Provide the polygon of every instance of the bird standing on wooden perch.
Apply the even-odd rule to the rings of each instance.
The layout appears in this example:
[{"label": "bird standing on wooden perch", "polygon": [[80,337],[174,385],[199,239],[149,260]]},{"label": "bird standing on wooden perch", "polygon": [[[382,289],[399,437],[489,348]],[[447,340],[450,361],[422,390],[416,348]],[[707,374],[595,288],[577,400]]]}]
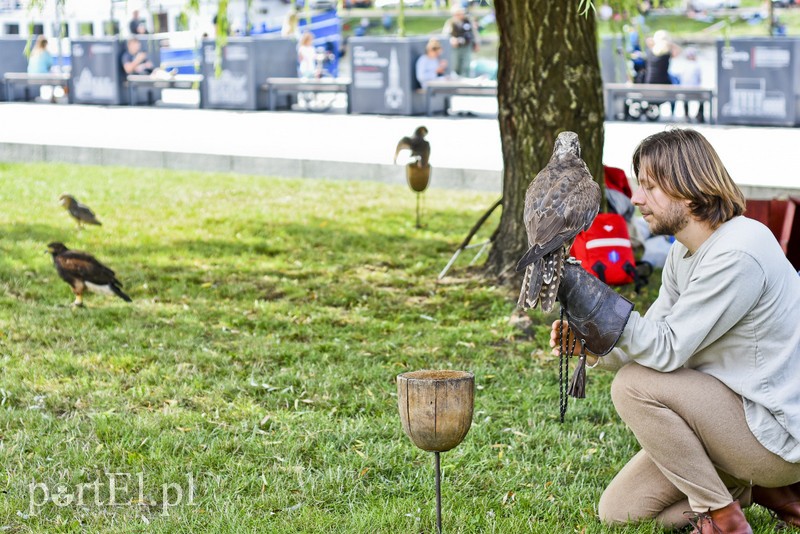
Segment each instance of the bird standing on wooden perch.
[{"label": "bird standing on wooden perch", "polygon": [[425,138],[428,133],[428,129],[424,126],[419,126],[411,137],[408,136],[401,138],[397,145],[393,163],[397,163],[398,156],[402,150],[406,149],[411,151],[411,157],[416,160],[416,165],[423,168],[428,166],[430,158],[430,144]]}]

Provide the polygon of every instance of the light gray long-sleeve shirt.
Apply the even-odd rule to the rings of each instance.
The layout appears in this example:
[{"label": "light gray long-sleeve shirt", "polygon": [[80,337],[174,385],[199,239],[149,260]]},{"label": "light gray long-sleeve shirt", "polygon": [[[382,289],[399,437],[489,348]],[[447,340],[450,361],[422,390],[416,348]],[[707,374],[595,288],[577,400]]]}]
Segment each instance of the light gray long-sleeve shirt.
[{"label": "light gray long-sleeve shirt", "polygon": [[800,277],[789,262],[769,229],[761,223],[745,217],[736,217],[722,225],[690,256],[685,246],[676,241],[671,248],[662,275],[662,285],[657,299],[644,316],[633,312],[616,348],[599,362],[597,367],[615,369],[632,360],[663,373],[683,367],[699,370],[715,377],[743,398],[746,420],[755,437],[770,451],[793,463],[800,462]]}]

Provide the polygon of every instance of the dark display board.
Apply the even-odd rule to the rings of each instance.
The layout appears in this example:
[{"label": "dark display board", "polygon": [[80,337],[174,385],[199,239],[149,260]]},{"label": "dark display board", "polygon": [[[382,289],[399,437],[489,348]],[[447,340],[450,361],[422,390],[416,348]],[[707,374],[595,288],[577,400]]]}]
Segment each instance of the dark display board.
[{"label": "dark display board", "polygon": [[268,77],[297,77],[297,59],[296,44],[294,40],[280,37],[252,37],[250,38],[231,38],[221,50],[221,71],[219,76],[216,75],[217,50],[214,40],[205,40],[202,47],[202,73],[204,77],[202,87],[204,108],[252,110],[267,109],[267,92],[259,90]]},{"label": "dark display board", "polygon": [[717,42],[718,80],[717,96],[718,100],[717,121],[722,124],[773,125],[794,126],[798,124],[798,99],[800,95],[800,40],[788,38],[740,38]]}]

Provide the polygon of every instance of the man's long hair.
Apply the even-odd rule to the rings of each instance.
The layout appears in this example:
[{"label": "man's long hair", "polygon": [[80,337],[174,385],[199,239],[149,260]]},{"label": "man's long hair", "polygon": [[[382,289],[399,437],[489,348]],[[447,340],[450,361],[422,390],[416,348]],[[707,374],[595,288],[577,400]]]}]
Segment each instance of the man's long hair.
[{"label": "man's long hair", "polygon": [[690,200],[689,208],[693,216],[700,220],[708,222],[713,230],[733,217],[744,214],[745,208],[745,198],[739,187],[734,183],[716,151],[704,136],[692,129],[673,128],[647,137],[638,145],[633,156],[633,169],[637,180],[643,174],[672,198]]}]

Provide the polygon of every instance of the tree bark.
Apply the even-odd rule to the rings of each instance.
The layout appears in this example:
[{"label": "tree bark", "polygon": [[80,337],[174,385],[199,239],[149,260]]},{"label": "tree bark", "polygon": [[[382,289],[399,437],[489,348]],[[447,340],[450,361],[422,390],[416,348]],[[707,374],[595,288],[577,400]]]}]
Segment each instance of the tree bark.
[{"label": "tree bark", "polygon": [[498,51],[498,93],[499,123],[504,164],[503,187],[503,212],[487,262],[487,274],[503,284],[517,284],[522,278],[514,270],[516,263],[528,247],[527,237],[523,222],[524,196],[529,183],[550,159],[556,137],[561,131],[568,130],[578,133],[582,148],[582,156],[596,180],[603,186],[602,158],[604,113],[602,87],[597,48],[594,11],[582,15],[579,0],[496,0],[494,4],[500,37]]}]

